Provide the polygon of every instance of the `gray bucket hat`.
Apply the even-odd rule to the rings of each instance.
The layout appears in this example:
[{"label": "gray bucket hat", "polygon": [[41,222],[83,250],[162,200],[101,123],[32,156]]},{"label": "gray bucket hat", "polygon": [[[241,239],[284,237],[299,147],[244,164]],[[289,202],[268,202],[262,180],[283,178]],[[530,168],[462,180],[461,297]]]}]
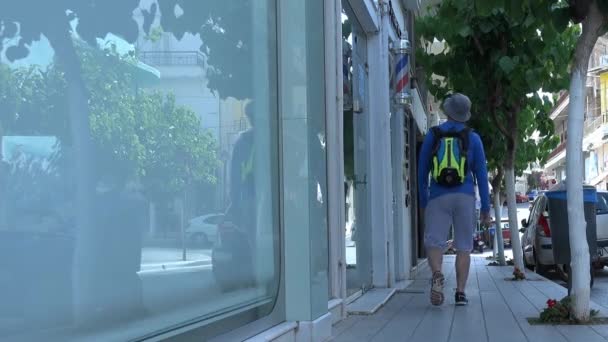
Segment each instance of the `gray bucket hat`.
[{"label": "gray bucket hat", "polygon": [[466,122],[470,119],[471,115],[470,111],[471,107],[471,101],[467,96],[460,93],[454,93],[447,97],[443,104],[443,110],[445,114],[452,119],[459,122]]}]

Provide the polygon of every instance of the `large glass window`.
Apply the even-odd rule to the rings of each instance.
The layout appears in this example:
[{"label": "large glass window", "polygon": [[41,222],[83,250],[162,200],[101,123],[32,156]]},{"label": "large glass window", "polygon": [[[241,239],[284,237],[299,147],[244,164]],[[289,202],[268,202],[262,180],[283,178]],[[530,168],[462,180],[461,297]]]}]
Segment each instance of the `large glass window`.
[{"label": "large glass window", "polygon": [[55,340],[131,340],[155,336],[198,322],[207,338],[277,312],[280,272],[278,126],[276,0],[192,1],[165,0],[107,1],[62,1],[10,2],[0,5],[0,194],[0,339]]}]

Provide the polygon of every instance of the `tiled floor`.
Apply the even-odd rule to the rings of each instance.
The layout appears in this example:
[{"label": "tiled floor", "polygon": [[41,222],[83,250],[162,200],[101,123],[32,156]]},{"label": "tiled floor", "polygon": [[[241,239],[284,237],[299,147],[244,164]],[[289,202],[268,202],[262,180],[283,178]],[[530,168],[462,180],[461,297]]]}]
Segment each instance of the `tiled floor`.
[{"label": "tiled floor", "polygon": [[[397,293],[376,314],[369,316],[351,316],[334,327],[334,341],[360,341],[463,342],[500,341],[511,342],[528,341],[583,342],[608,341],[608,326],[530,326],[527,322],[526,317],[537,317],[541,309],[546,306],[547,298],[559,299],[567,295],[564,288],[533,273],[528,273],[528,281],[516,282],[505,279],[511,277],[512,267],[498,267],[486,266],[488,261],[479,257],[473,258],[470,277],[467,288],[470,304],[465,307],[454,307],[453,289],[455,285],[454,257],[446,257],[444,264],[444,272],[446,276],[446,303],[441,307],[430,306],[428,294],[430,275],[428,270],[420,275],[403,293]],[[602,309],[593,304],[593,308]]]}]

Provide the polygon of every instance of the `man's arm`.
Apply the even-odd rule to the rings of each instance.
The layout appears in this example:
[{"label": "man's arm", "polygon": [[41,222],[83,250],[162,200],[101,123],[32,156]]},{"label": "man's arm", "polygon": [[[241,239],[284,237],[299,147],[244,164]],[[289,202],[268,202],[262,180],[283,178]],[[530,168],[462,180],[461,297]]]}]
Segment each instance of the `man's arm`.
[{"label": "man's arm", "polygon": [[481,212],[486,213],[490,213],[490,206],[489,185],[487,167],[485,154],[483,144],[479,135],[473,133],[474,139],[474,157],[473,172],[478,182],[478,188],[481,204]]},{"label": "man's arm", "polygon": [[428,201],[429,194],[428,193],[428,184],[430,168],[431,156],[433,145],[433,141],[434,139],[432,131],[429,131],[426,136],[422,145],[418,163],[418,190],[419,194],[420,206],[422,209],[426,208]]}]

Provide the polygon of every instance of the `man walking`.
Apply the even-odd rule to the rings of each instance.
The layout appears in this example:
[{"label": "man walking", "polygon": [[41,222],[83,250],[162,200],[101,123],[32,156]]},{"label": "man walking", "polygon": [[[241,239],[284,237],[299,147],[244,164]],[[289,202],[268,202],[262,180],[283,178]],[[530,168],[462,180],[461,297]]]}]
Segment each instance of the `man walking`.
[{"label": "man walking", "polygon": [[[470,119],[471,100],[463,94],[456,93],[449,96],[443,103],[443,111],[449,117],[448,121],[430,130],[423,143],[419,163],[419,183],[420,205],[424,212],[425,230],[425,243],[430,267],[432,271],[431,303],[436,306],[444,303],[442,264],[443,255],[447,245],[446,241],[450,228],[454,227],[454,245],[457,252],[456,265],[457,288],[455,295],[455,305],[468,305],[465,289],[470,267],[470,254],[473,248],[473,234],[477,223],[476,212],[475,183],[477,183],[481,203],[480,214],[481,223],[486,226],[490,225],[490,212],[488,179],[485,155],[483,144],[479,136],[466,127],[465,123]],[[429,188],[429,174],[431,174],[431,182]]]}]

